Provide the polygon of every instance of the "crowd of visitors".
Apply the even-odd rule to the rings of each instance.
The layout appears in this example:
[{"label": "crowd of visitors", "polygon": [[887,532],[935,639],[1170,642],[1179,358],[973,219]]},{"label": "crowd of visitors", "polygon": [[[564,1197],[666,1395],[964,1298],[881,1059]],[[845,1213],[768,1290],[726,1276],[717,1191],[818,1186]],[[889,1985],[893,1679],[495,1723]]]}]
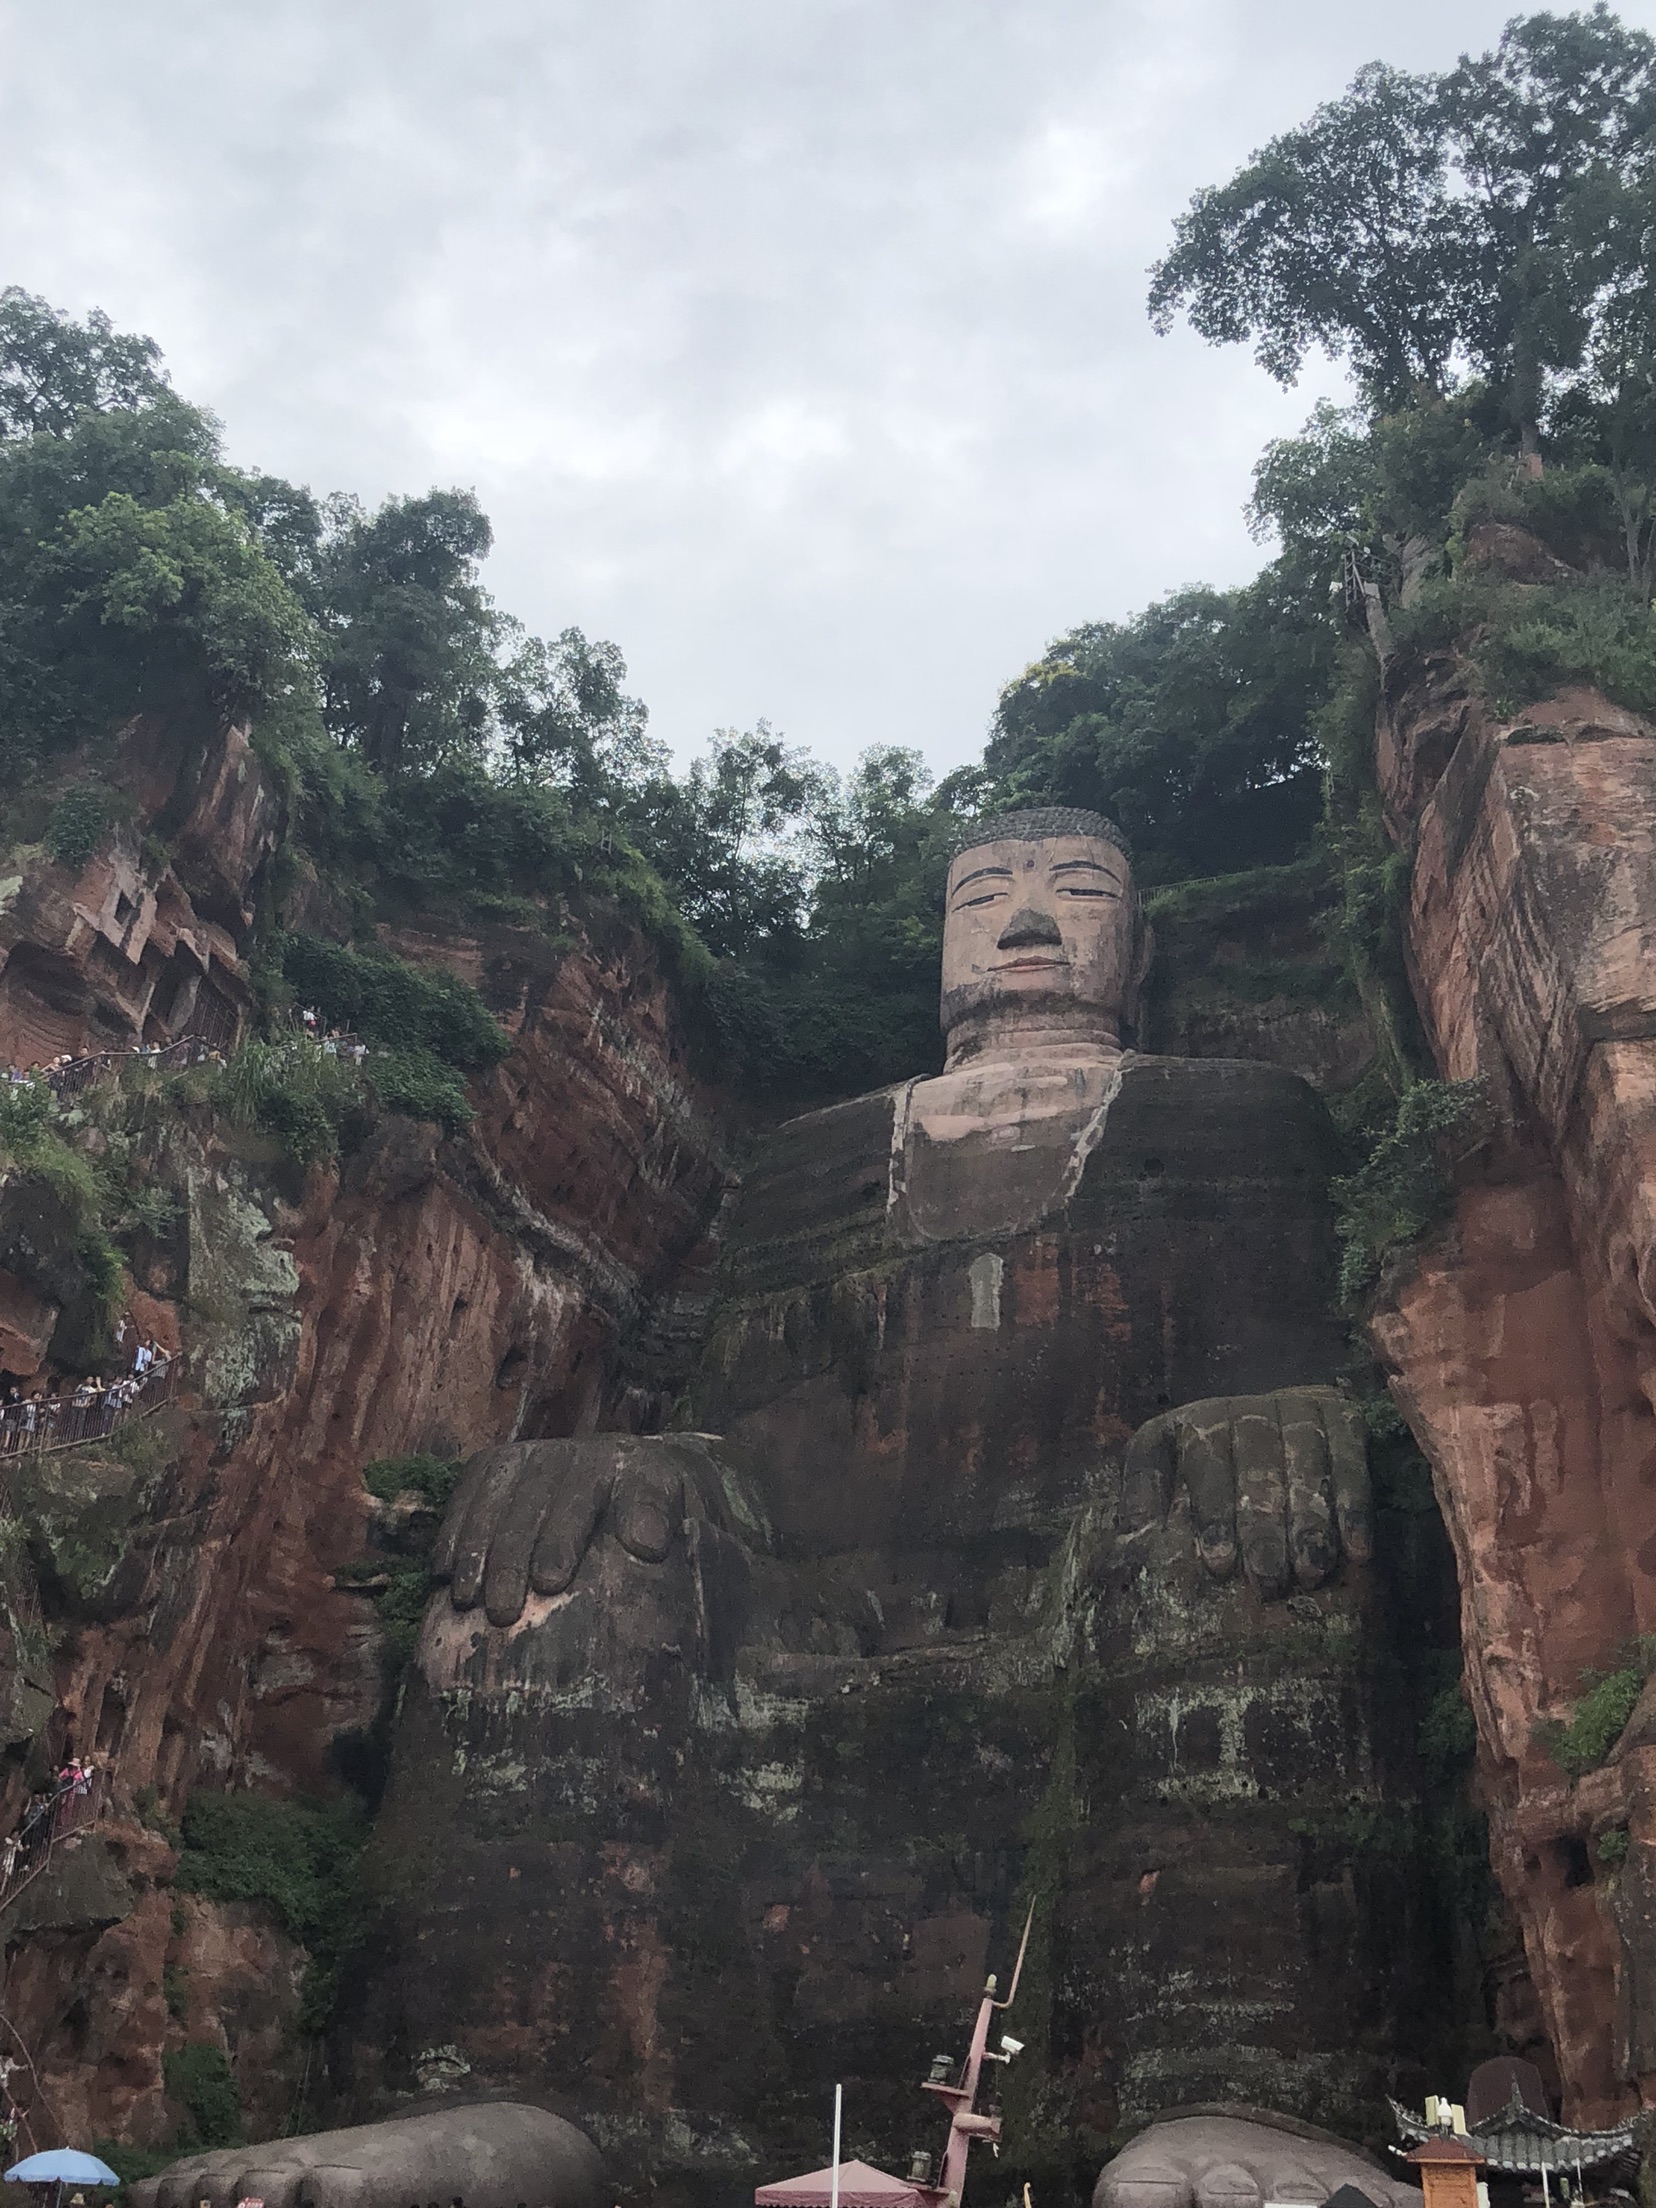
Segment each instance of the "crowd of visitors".
[{"label": "crowd of visitors", "polygon": [[109,1380],[91,1373],[70,1388],[62,1383],[50,1394],[43,1385],[29,1394],[18,1384],[9,1385],[0,1399],[0,1457],[107,1436],[126,1410],[146,1396],[153,1397],[163,1392],[171,1361],[167,1350],[147,1336],[138,1341],[130,1369]]},{"label": "crowd of visitors", "polygon": [[96,1768],[94,1760],[69,1753],[49,1785],[34,1791],[15,1830],[0,1845],[0,1899],[38,1865],[42,1850],[90,1820]]},{"label": "crowd of visitors", "polygon": [[322,1028],[317,1011],[308,1007],[302,1009],[299,1016],[301,1030],[308,1039],[317,1043],[325,1055],[347,1058],[360,1066],[368,1055],[367,1047],[358,1037],[336,1028]]}]

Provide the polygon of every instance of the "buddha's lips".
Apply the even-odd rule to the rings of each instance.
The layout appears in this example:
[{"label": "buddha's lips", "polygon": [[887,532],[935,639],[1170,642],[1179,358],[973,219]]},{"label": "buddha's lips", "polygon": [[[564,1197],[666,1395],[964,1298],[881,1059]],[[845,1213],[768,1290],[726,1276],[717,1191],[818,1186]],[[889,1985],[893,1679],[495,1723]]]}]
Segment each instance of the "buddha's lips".
[{"label": "buddha's lips", "polygon": [[996,965],[988,970],[997,973],[1007,973],[1019,971],[1056,969],[1068,966],[1069,962],[1065,957],[1026,957]]}]

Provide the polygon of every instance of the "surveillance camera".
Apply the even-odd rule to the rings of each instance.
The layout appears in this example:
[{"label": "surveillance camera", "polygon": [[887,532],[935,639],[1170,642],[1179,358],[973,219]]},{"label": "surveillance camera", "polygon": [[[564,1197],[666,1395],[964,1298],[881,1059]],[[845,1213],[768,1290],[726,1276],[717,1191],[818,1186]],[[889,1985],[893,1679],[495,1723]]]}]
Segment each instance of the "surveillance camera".
[{"label": "surveillance camera", "polygon": [[1002,2034],[1000,2044],[1002,2049],[1008,2058],[1016,2056],[1022,2052],[1025,2043],[1009,2035]]}]

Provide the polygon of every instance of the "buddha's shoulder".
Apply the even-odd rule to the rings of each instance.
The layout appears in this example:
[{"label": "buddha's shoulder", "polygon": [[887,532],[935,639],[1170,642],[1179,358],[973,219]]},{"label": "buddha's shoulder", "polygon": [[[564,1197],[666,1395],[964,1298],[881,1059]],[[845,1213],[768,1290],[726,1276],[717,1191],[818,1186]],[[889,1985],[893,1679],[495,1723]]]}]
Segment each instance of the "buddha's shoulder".
[{"label": "buddha's shoulder", "polygon": [[[1122,1176],[1140,1177],[1148,1158],[1173,1179],[1200,1182],[1320,1178],[1333,1166],[1336,1144],[1325,1106],[1308,1081],[1286,1069],[1259,1061],[1164,1057],[1130,1052],[1121,1063],[1120,1080],[1101,1109],[1078,1118],[1076,1134],[1087,1143],[1083,1189],[1093,1192]],[[760,1138],[749,1161],[728,1233],[732,1246],[791,1248],[793,1264],[810,1273],[832,1244],[832,1271],[875,1262],[886,1244],[893,1183],[893,1150],[901,1143],[914,1084],[905,1082],[789,1119]]]},{"label": "buddha's shoulder", "polygon": [[1162,1171],[1199,1181],[1319,1177],[1337,1166],[1338,1140],[1323,1099],[1309,1081],[1292,1070],[1263,1061],[1131,1054],[1123,1062],[1121,1083],[1106,1112],[1086,1178],[1091,1182],[1118,1169],[1140,1170],[1140,1154],[1160,1159]]},{"label": "buddha's shoulder", "polygon": [[739,1244],[789,1244],[828,1236],[837,1242],[876,1241],[883,1232],[891,1184],[891,1157],[900,1104],[910,1085],[900,1083],[783,1121],[759,1139],[746,1167],[730,1228],[730,1241]]}]

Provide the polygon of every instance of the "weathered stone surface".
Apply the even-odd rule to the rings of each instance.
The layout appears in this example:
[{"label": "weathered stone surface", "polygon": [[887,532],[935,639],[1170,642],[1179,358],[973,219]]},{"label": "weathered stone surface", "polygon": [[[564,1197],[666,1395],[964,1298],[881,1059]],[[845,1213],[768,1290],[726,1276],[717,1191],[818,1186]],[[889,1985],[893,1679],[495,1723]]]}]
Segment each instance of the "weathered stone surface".
[{"label": "weathered stone surface", "polygon": [[137,829],[119,828],[78,872],[55,863],[40,846],[10,853],[0,874],[0,1066],[41,1064],[57,1056],[202,1034],[216,1045],[233,1040],[251,1002],[238,947],[252,920],[255,891],[281,831],[283,808],[252,753],[244,728],[220,728],[203,743],[193,731],[143,719],[124,731],[113,773],[138,807],[142,824],[170,844],[170,857],[159,866],[146,856]]},{"label": "weathered stone surface", "polygon": [[[360,1479],[366,1461],[422,1448],[442,1456],[592,1422],[612,1399],[649,1424],[651,1400],[628,1404],[622,1345],[703,1234],[728,1180],[717,1129],[689,1083],[663,980],[635,938],[612,928],[592,950],[551,950],[528,930],[491,930],[486,950],[446,934],[444,955],[471,962],[503,1003],[502,961],[515,972],[514,1053],[479,1086],[478,1133],[456,1142],[407,1121],[384,1121],[335,1169],[300,1177],[255,1139],[231,1149],[203,1120],[173,1118],[160,1129],[150,1172],[181,1200],[132,1310],[140,1327],[189,1350],[185,1400],[169,1462],[158,1482],[117,1463],[55,1460],[42,1528],[72,1568],[80,1627],[59,1661],[54,1753],[70,1741],[108,1760],[122,1845],[147,1845],[128,1813],[144,1789],[174,1818],[192,1785],[317,1793],[337,1785],[338,1756],[373,1723],[384,1690],[373,1602],[337,1573],[362,1559],[375,1506]],[[162,2093],[161,2053],[181,2036],[160,1993],[165,1968],[189,1972],[189,2034],[224,2044],[253,2123],[282,2131],[298,2088],[291,2034],[303,1956],[257,1911],[205,1961],[184,1953],[203,1944],[192,1902],[187,1936],[171,1932],[170,1900],[160,1888],[89,1945],[84,1935],[20,1933],[8,1957],[8,2009],[28,2038],[45,2094],[87,2137],[166,2138],[176,2117]],[[525,1188],[489,1154],[495,1135],[533,1178]],[[18,1679],[12,1698],[32,1731],[45,1713]],[[88,2032],[83,1996],[102,1986],[104,2026]],[[6,1798],[14,1810],[29,1784],[15,1765]]]},{"label": "weathered stone surface", "polygon": [[842,2076],[887,2159],[913,2144],[917,2081],[1015,1935],[1020,1895],[1040,1897],[1039,1975],[1016,2022],[1048,2074],[1013,2148],[1027,2162],[1103,2141],[1123,2116],[1224,2092],[1358,2121],[1378,2073],[1351,2041],[1356,2016],[1372,2046],[1416,1989],[1422,1948],[1404,1883],[1359,1863],[1353,1807],[1387,1798],[1389,1746],[1375,1720],[1370,1588],[1360,1563],[1341,1559],[1329,1494],[1309,1513],[1329,1541],[1293,1601],[1265,1601],[1192,1518],[1188,1481],[1141,1484],[1133,1542],[1115,1537],[1125,1443],[1169,1405],[1229,1395],[1222,1433],[1280,1423],[1308,1399],[1259,1393],[1328,1381],[1338,1366],[1324,1115],[1305,1084],[1272,1068],[1126,1058],[1099,1109],[1028,1124],[1034,1152],[985,1140],[945,1150],[902,1091],[790,1122],[760,1149],[727,1229],[717,1310],[688,1414],[723,1440],[602,1438],[485,1453],[455,1500],[438,1561],[455,1579],[429,1616],[376,1845],[393,1961],[353,2026],[361,2091],[408,2086],[424,2050],[453,2039],[477,2081],[562,2090],[623,2169],[678,2188],[809,2152],[823,2076]]},{"label": "weathered stone surface", "polygon": [[[1507,1132],[1493,1141],[1461,1193],[1452,1234],[1424,1254],[1374,1323],[1396,1392],[1430,1457],[1461,1572],[1468,1691],[1476,1714],[1495,1865],[1519,1920],[1572,2116],[1592,2123],[1656,2093],[1652,1935],[1642,1900],[1651,1837],[1640,1752],[1570,1788],[1540,1743],[1539,1721],[1567,1715],[1589,1668],[1612,1669],[1634,1636],[1656,1628],[1656,1553],[1650,1507],[1656,1452],[1656,728],[1590,690],[1567,692],[1503,721],[1474,693],[1463,666],[1447,655],[1392,681],[1381,721],[1381,786],[1395,830],[1416,846],[1406,943],[1422,1015],[1444,1076],[1484,1079]],[[1633,1829],[1632,1855],[1619,1874],[1593,1862],[1591,1832],[1624,1821]]]}]

